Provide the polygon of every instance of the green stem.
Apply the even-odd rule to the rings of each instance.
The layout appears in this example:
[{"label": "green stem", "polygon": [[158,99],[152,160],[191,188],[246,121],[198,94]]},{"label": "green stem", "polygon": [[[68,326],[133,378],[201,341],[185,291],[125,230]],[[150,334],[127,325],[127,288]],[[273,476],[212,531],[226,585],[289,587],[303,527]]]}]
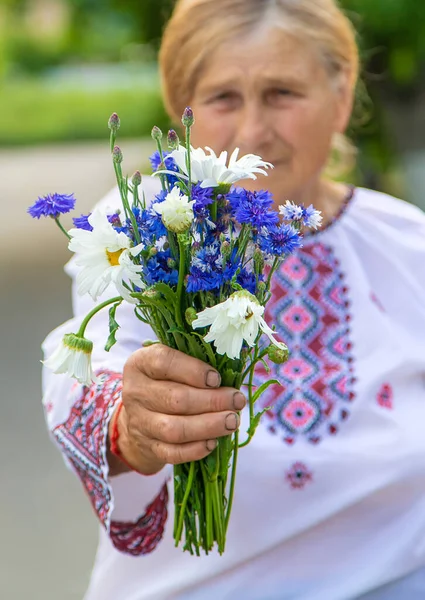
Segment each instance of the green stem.
[{"label": "green stem", "polygon": [[193,481],[195,469],[195,462],[191,462],[190,465],[188,480],[187,485],[185,492],[180,509],[178,524],[176,531],[175,540],[175,546],[177,547],[180,541],[182,533],[185,512],[187,503],[191,489]]},{"label": "green stem", "polygon": [[239,433],[237,429],[234,435],[234,445],[233,456],[231,477],[230,484],[228,502],[226,510],[224,530],[226,534],[227,530],[231,512],[233,500],[236,475],[237,460],[238,456],[239,442]]},{"label": "green stem", "polygon": [[124,299],[120,296],[118,296],[105,301],[91,310],[83,320],[79,329],[76,335],[79,337],[84,337],[85,330],[89,322],[94,315],[101,310],[107,306],[111,304],[117,303],[121,303]]},{"label": "green stem", "polygon": [[178,235],[179,253],[179,271],[177,291],[177,295],[176,318],[179,326],[184,327],[182,320],[182,296],[185,276],[186,274],[186,245],[181,239]]},{"label": "green stem", "polygon": [[191,154],[190,138],[191,134],[190,127],[186,127],[186,147],[187,151],[186,156],[186,163],[188,174],[188,178],[189,200],[192,200],[192,191],[191,168],[191,159],[190,152]]},{"label": "green stem", "polygon": [[225,533],[223,520],[223,516],[222,505],[223,505],[222,498],[220,498],[218,481],[217,480],[209,484],[212,488],[213,514],[214,512],[214,522],[216,529],[216,539],[218,546],[219,553],[222,554],[224,550],[225,540]]},{"label": "green stem", "polygon": [[[162,145],[160,140],[156,140],[158,152],[160,157],[161,165],[164,165],[163,166],[165,170],[165,165],[163,151]],[[165,193],[167,190],[168,192],[167,187],[165,182],[168,181],[165,175],[159,175],[159,176],[161,183],[162,189]]]},{"label": "green stem", "polygon": [[140,237],[136,219],[134,214],[130,207],[128,199],[127,190],[127,185],[125,185],[125,191],[123,184],[124,183],[122,173],[121,165],[114,162],[114,168],[119,189],[121,198],[125,213],[127,217],[131,222],[133,228],[134,234],[137,244],[141,243]]},{"label": "green stem", "polygon": [[280,261],[279,257],[275,257],[274,261],[268,276],[266,284],[266,289],[269,290],[270,286],[271,279],[273,275],[277,268]]},{"label": "green stem", "polygon": [[72,239],[70,235],[68,233],[64,228],[60,222],[59,217],[55,217],[54,219],[56,223],[59,228],[65,235],[68,239],[69,240],[71,240]]},{"label": "green stem", "polygon": [[115,144],[116,137],[116,133],[112,130],[111,129],[110,138],[110,148],[111,154],[112,154]]}]

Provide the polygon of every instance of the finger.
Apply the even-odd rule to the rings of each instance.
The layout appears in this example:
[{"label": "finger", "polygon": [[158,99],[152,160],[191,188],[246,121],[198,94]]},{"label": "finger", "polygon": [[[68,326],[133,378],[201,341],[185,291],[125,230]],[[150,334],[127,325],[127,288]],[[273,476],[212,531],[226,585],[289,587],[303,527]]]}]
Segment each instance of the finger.
[{"label": "finger", "polygon": [[171,415],[195,415],[227,411],[240,411],[246,406],[246,399],[243,393],[233,388],[225,387],[217,389],[200,389],[182,384],[150,380],[146,377],[137,383],[132,395],[141,400],[143,407],[151,411]]},{"label": "finger", "polygon": [[150,418],[142,419],[140,423],[140,430],[143,435],[170,444],[181,444],[223,437],[232,433],[239,427],[240,421],[238,413],[226,411],[227,412],[188,416],[173,416],[156,413],[150,413]]},{"label": "finger", "polygon": [[213,439],[182,444],[170,444],[157,440],[152,440],[151,449],[152,454],[156,456],[159,461],[170,464],[178,464],[200,460],[206,457],[214,450],[217,445],[217,441]]},{"label": "finger", "polygon": [[152,379],[173,381],[199,388],[219,388],[221,381],[221,377],[217,371],[202,361],[161,344],[155,344],[146,348],[141,348],[133,354],[133,360],[136,367],[140,371]]}]

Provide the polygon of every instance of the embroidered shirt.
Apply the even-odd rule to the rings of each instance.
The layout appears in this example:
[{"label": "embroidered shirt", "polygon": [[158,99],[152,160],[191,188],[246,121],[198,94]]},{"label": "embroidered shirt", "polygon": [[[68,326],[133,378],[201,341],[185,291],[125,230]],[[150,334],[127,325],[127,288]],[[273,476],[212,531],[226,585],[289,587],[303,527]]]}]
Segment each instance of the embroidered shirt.
[{"label": "embroidered shirt", "polygon": [[[120,395],[120,374],[127,358],[153,332],[134,318],[130,305],[117,310],[118,342],[108,354],[103,349],[107,333],[107,313],[98,313],[86,332],[95,344],[93,367],[101,373],[101,383],[89,389],[44,370],[44,403],[49,427],[68,464],[78,473],[101,523],[100,546],[86,600],[192,600],[343,600],[363,597],[377,600],[403,597],[416,600],[425,596],[425,215],[417,208],[386,195],[358,188],[339,217],[326,229],[305,238],[304,247],[287,260],[274,279],[272,300],[267,307],[267,318],[291,350],[289,361],[271,368],[283,387],[271,387],[261,401],[263,406],[270,406],[251,444],[239,452],[236,490],[225,555],[194,558],[173,545],[172,491],[171,466],[149,478],[131,472],[109,480],[105,455],[107,424]],[[74,330],[91,306],[88,298],[74,295],[75,318],[50,334],[43,346],[48,356],[65,332]],[[102,201],[113,208],[120,204],[115,190]],[[247,429],[247,414],[242,413],[241,438]],[[72,260],[66,270],[75,278],[76,268]],[[258,369],[257,383],[270,376]]]}]

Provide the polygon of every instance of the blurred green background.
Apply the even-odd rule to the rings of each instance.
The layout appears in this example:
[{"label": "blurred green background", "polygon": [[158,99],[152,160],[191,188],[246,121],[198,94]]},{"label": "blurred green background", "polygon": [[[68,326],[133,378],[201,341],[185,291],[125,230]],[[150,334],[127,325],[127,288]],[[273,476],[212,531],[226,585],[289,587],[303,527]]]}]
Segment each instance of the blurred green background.
[{"label": "blurred green background", "polygon": [[[97,522],[78,481],[65,469],[60,455],[48,438],[40,402],[40,344],[47,333],[71,316],[70,284],[61,267],[69,257],[65,241],[50,221],[33,222],[24,212],[37,196],[51,192],[76,193],[78,214],[87,212],[115,183],[109,151],[107,120],[112,111],[119,112],[122,123],[118,140],[123,150],[125,172],[132,173],[135,168],[145,169],[154,144],[148,135],[153,124],[166,128],[168,123],[160,98],[156,56],[163,25],[172,8],[173,0],[0,0],[0,197],[2,212],[0,223],[0,377],[1,386],[0,451],[0,598],[7,600],[81,600],[88,581],[97,541]],[[364,72],[349,133],[360,149],[356,170],[347,177],[358,184],[394,194],[425,207],[425,5],[418,0],[342,0],[358,31]]]},{"label": "blurred green background", "polygon": [[[171,11],[174,0],[0,0],[0,147],[58,142],[106,139],[105,123],[112,110],[118,110],[122,119],[121,137],[140,137],[148,135],[153,122],[165,128],[168,122],[160,99],[156,62],[156,55],[163,25]],[[362,80],[358,90],[358,103],[349,133],[360,149],[358,168],[351,176],[355,182],[403,196],[423,206],[425,126],[424,106],[425,80],[425,8],[415,0],[342,0],[341,4],[359,31],[363,67]]]}]

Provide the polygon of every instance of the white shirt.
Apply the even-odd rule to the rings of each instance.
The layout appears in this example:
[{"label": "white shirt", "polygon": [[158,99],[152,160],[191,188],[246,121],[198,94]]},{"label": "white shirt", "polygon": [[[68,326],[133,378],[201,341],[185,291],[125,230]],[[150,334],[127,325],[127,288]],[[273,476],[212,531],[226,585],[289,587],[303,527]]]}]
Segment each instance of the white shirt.
[{"label": "white shirt", "polygon": [[[100,528],[99,547],[86,600],[334,600],[364,600],[421,599],[425,597],[425,216],[419,209],[384,194],[358,188],[342,213],[329,227],[305,239],[303,248],[290,258],[274,279],[273,298],[267,309],[267,321],[274,324],[292,352],[289,362],[273,368],[284,387],[270,388],[261,405],[274,404],[274,408],[264,416],[252,442],[239,452],[236,489],[225,554],[197,558],[174,548],[171,467],[149,478],[131,472],[108,481],[103,449],[101,473],[112,497],[106,505],[105,522],[137,520],[168,479],[170,509],[163,537],[152,552],[137,557],[115,550],[105,527]],[[130,306],[122,306],[116,313],[121,326],[117,344],[108,355],[102,349],[107,336],[107,312],[96,317],[85,335],[94,341],[93,368],[120,372],[126,359],[152,332],[134,317]],[[50,430],[62,427],[82,390],[65,377],[44,371],[44,403]],[[90,300],[74,295],[75,318],[50,334],[43,345],[48,356],[65,332],[74,331],[90,308]],[[120,203],[115,190],[102,203],[116,208]],[[69,442],[60,444],[69,463],[73,439],[65,436]],[[241,439],[247,428],[247,415],[242,414]],[[71,260],[67,271],[74,277],[76,269]],[[111,407],[102,427],[105,435]],[[257,381],[266,376],[259,371]]]}]

